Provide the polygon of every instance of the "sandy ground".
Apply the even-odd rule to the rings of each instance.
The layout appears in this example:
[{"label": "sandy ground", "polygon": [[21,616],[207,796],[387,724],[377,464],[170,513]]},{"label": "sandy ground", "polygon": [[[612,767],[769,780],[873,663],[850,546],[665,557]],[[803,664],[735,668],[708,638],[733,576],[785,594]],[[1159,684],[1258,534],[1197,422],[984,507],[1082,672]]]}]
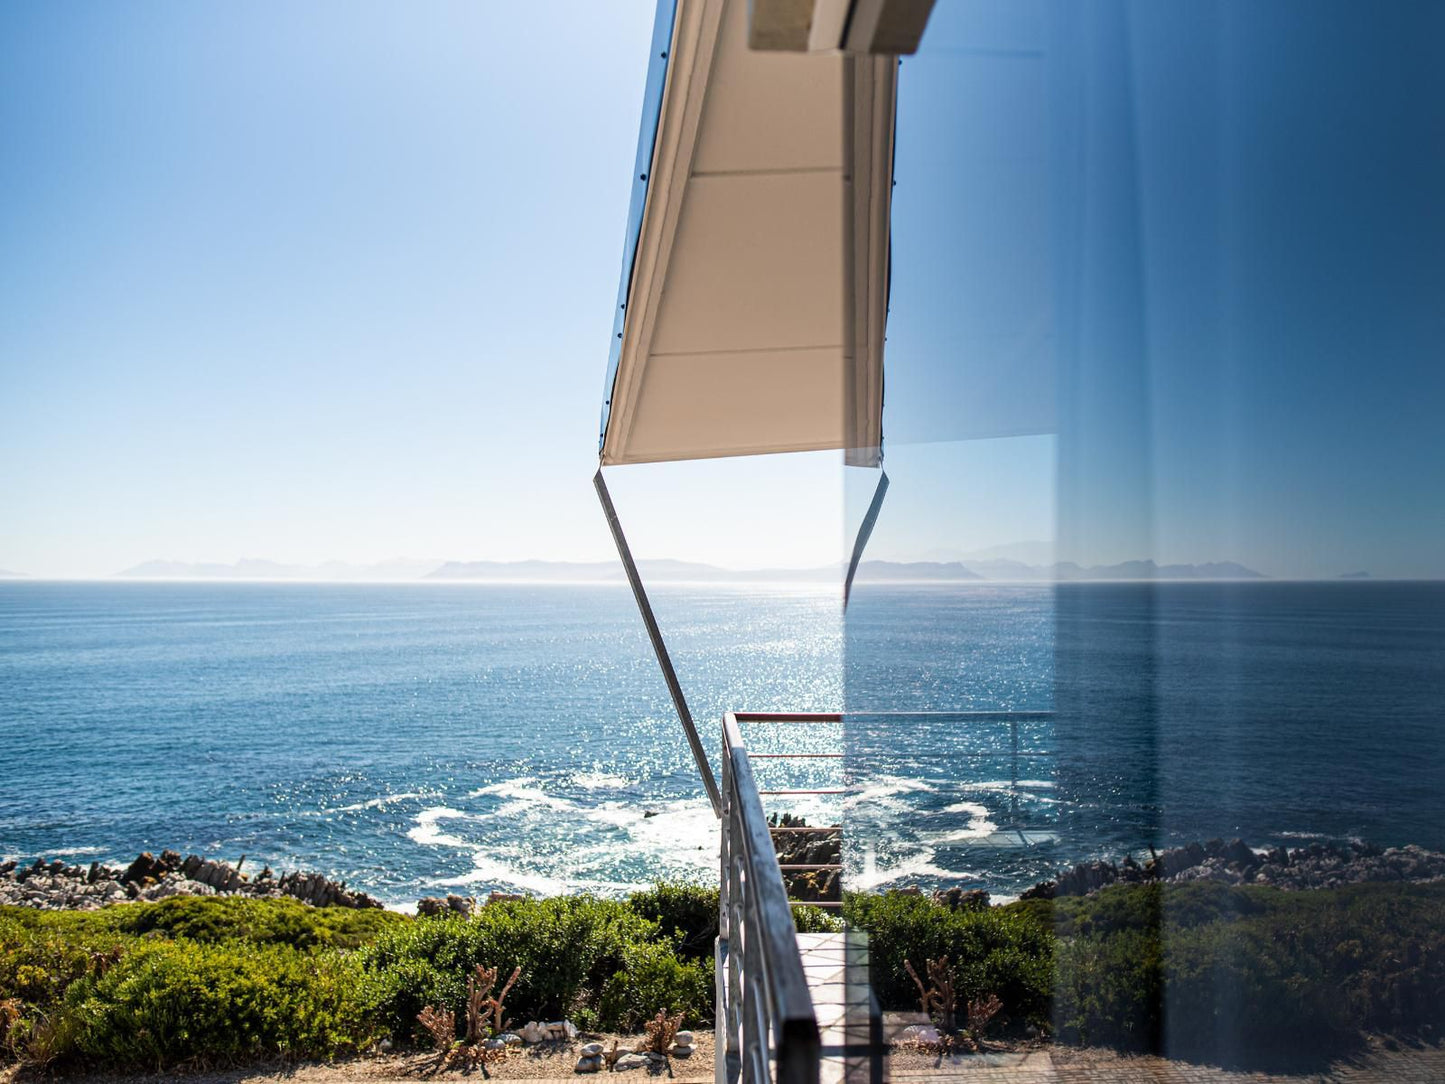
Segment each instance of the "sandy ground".
[{"label": "sandy ground", "polygon": [[[340,1084],[357,1081],[366,1084],[411,1084],[430,1081],[441,1083],[495,1080],[566,1081],[570,1084],[600,1077],[606,1074],[575,1074],[578,1051],[585,1042],[598,1041],[609,1049],[615,1039],[623,1050],[640,1041],[642,1036],[598,1035],[588,1033],[572,1043],[546,1043],[511,1051],[506,1059],[470,1069],[458,1063],[440,1067],[436,1054],[383,1054],[324,1064],[279,1065],[231,1070],[203,1070],[157,1074],[120,1074],[108,1073],[66,1074],[62,1079],[68,1084],[98,1084],[102,1081],[123,1084],[260,1084],[264,1082],[286,1082],[290,1084]],[[659,1080],[679,1084],[700,1084],[713,1081],[713,1032],[696,1030],[693,1056],[686,1059],[672,1058],[659,1070],[635,1069],[610,1077],[619,1081]],[[0,1070],[0,1084],[24,1084],[58,1078],[12,1069]]]},{"label": "sandy ground", "polygon": [[[1104,1050],[1060,1048],[1039,1043],[1027,1048],[973,1055],[945,1056],[898,1048],[886,1059],[885,1079],[907,1084],[1087,1084],[1307,1084],[1338,1081],[1342,1084],[1423,1084],[1445,1081],[1445,1047],[1392,1048],[1379,1045],[1343,1062],[1303,1072],[1242,1072],[1145,1056],[1127,1056]],[[504,1061],[473,1069],[457,1065],[441,1068],[433,1054],[375,1055],[335,1063],[132,1075],[98,1073],[50,1077],[8,1069],[0,1070],[0,1084],[22,1084],[57,1079],[65,1084],[263,1084],[415,1084],[432,1081],[442,1084],[491,1080],[578,1082],[589,1078],[573,1073],[582,1039],[570,1044],[548,1044],[513,1054]],[[655,1072],[639,1069],[622,1074],[623,1080],[705,1084],[713,1079],[713,1034],[696,1031],[696,1052],[689,1060],[674,1059]],[[604,1036],[607,1047],[615,1037],[626,1047],[628,1037]]]}]

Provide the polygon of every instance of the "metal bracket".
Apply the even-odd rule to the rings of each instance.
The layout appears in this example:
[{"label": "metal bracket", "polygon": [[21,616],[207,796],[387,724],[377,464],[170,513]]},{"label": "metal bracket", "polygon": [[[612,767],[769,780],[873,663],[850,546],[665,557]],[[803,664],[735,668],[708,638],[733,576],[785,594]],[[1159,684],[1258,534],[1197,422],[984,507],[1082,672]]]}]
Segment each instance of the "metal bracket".
[{"label": "metal bracket", "polygon": [[878,518],[890,482],[886,473],[880,470],[880,478],[873,497],[861,524],[855,541],[845,579],[844,590],[844,609],[847,607],[855,575],[865,549]]},{"label": "metal bracket", "polygon": [[719,787],[699,736],[636,566],[600,467],[594,478],[594,484],[636,602],[701,776],[715,815],[721,818],[722,806]]}]

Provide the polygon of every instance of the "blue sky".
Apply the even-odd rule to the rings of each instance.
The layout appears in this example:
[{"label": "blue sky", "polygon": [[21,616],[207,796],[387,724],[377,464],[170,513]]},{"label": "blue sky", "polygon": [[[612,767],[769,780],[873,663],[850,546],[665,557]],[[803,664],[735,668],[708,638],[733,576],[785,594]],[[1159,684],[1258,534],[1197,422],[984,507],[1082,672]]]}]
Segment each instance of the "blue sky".
[{"label": "blue sky", "polygon": [[1445,63],[1445,6],[1424,4],[1364,5],[1339,1],[1212,4],[1189,0],[1083,3],[1022,1],[937,4],[919,55],[901,66],[885,429],[891,473],[903,481],[910,455],[923,464],[932,505],[1000,518],[1003,499],[987,500],[974,474],[1028,461],[1014,433],[1057,432],[1055,472],[1037,466],[1015,508],[1051,488],[1058,556],[1090,565],[1152,555],[1162,562],[1237,560],[1275,576],[1331,577],[1361,568],[1383,576],[1445,576]]},{"label": "blue sky", "polygon": [[[103,575],[154,556],[190,560],[371,561],[394,557],[603,559],[613,551],[589,483],[653,13],[651,3],[577,3],[546,4],[3,5],[0,9],[0,399],[0,567],[46,575]],[[738,564],[825,560],[839,547],[841,478],[834,458],[649,469],[618,477],[616,495],[641,553],[688,555]],[[727,525],[788,512],[803,513],[798,537],[753,539]]]},{"label": "blue sky", "polygon": [[[612,551],[591,491],[598,414],[653,13],[651,3],[0,6],[0,567],[44,575],[103,575],[146,559],[606,558]],[[876,555],[945,557],[1019,540],[1058,538],[1058,555],[1091,564],[1153,555],[1161,561],[1238,560],[1276,575],[1445,575],[1445,463],[1438,436],[1445,399],[1445,140],[1439,8],[1402,6],[1366,19],[1340,3],[1219,8],[1173,4],[940,3],[921,54],[902,65],[886,428],[892,488]],[[613,490],[638,552],[741,566],[818,564],[836,558],[865,497],[830,454],[618,469]]]}]

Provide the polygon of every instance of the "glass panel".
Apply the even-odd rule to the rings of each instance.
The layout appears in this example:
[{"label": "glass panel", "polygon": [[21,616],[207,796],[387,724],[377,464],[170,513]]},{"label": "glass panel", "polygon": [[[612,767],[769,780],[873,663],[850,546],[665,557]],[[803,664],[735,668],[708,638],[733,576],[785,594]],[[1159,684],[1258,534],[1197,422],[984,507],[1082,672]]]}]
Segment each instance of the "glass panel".
[{"label": "glass panel", "polygon": [[[986,889],[1003,915],[1045,931],[1006,966],[957,930],[947,938],[962,1000],[1003,999],[993,1023],[959,1043],[1014,1055],[1039,1031],[1061,1046],[1089,1045],[1104,1080],[1120,1051],[1238,1068],[1320,1073],[1348,1058],[1365,1078],[1429,1077],[1432,1053],[1409,1045],[1445,1025],[1438,931],[1445,927],[1445,740],[1445,515],[1445,461],[1437,436],[1445,400],[1445,212],[1445,8],[1327,3],[956,3],[936,6],[920,52],[900,66],[884,463],[892,484],[845,617],[845,865],[850,888]],[[844,470],[849,523],[862,520],[877,473]],[[916,1008],[911,980],[875,973],[885,1009]],[[1053,980],[1032,986],[1017,968],[1041,958]],[[961,568],[884,566],[882,562],[958,561]]]}]

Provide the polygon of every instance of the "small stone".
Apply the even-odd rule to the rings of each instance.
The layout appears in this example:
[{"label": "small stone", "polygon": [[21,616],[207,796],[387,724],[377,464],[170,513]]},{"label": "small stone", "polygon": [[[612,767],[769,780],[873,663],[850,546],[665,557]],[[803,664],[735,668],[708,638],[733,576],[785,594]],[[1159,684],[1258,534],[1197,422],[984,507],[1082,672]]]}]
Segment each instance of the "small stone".
[{"label": "small stone", "polygon": [[688,1058],[694,1053],[692,1044],[675,1044],[671,1050],[671,1056],[678,1058]]},{"label": "small stone", "polygon": [[594,1056],[584,1056],[579,1058],[574,1071],[578,1073],[595,1073],[600,1071],[602,1067],[602,1058],[599,1054]]},{"label": "small stone", "polygon": [[649,1060],[654,1063],[661,1063],[666,1061],[666,1056],[656,1052],[648,1052],[646,1055]]},{"label": "small stone", "polygon": [[491,1051],[504,1050],[507,1045],[505,1041],[499,1038],[493,1038],[485,1041],[483,1045],[486,1050]]},{"label": "small stone", "polygon": [[942,1043],[942,1037],[938,1029],[931,1025],[914,1024],[904,1028],[900,1036],[901,1041],[912,1042],[927,1045]]},{"label": "small stone", "polygon": [[570,1041],[577,1037],[578,1029],[569,1019],[550,1023],[545,1026],[550,1037]]},{"label": "small stone", "polygon": [[603,1045],[598,1042],[592,1042],[586,1044],[580,1048],[581,1056],[588,1057],[600,1056],[603,1052]]},{"label": "small stone", "polygon": [[652,1064],[650,1059],[644,1055],[633,1053],[629,1053],[619,1058],[614,1066],[614,1071],[624,1071],[648,1067]]},{"label": "small stone", "polygon": [[674,1040],[675,1044],[679,1046],[692,1046],[694,1043],[694,1033],[689,1030],[681,1030],[676,1033]]},{"label": "small stone", "polygon": [[523,1037],[513,1032],[505,1032],[498,1036],[498,1039],[508,1046],[517,1046],[523,1044]]}]

